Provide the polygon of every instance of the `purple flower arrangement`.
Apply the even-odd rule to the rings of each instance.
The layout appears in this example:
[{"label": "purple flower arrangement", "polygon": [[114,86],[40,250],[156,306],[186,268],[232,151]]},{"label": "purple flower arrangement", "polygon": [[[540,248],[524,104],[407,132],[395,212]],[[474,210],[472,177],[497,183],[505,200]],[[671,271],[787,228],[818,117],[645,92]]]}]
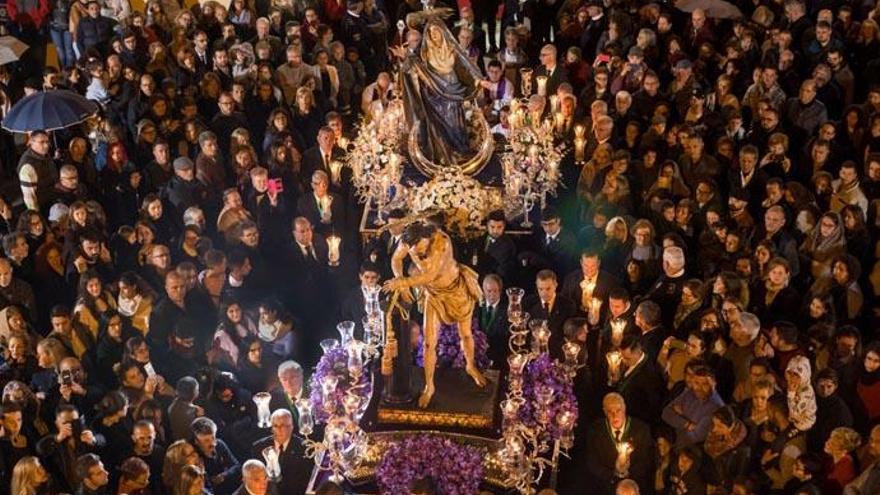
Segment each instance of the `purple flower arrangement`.
[{"label": "purple flower arrangement", "polygon": [[543,354],[528,363],[523,374],[523,396],[526,400],[519,411],[519,417],[524,425],[531,428],[537,426],[539,421],[539,415],[535,408],[538,406],[537,395],[537,389],[544,387],[548,387],[554,391],[553,398],[549,406],[548,416],[550,420],[546,430],[550,436],[550,440],[556,440],[561,438],[563,433],[556,422],[556,418],[564,411],[571,412],[576,420],[578,415],[578,406],[572,383],[567,377],[561,365],[555,361],[547,354]]},{"label": "purple flower arrangement", "polygon": [[436,483],[439,493],[447,495],[472,495],[478,493],[480,483],[483,477],[483,451],[479,448],[460,444],[444,437],[421,434],[406,437],[388,449],[376,470],[376,477],[381,493],[388,495],[410,495],[413,483],[423,478],[430,478]]},{"label": "purple flower arrangement", "polygon": [[[461,341],[455,324],[441,324],[438,337],[437,354],[437,366],[447,368],[464,368],[466,364],[464,354],[461,350]],[[474,342],[476,366],[481,369],[487,369],[491,363],[488,357],[488,339],[485,333],[477,329],[473,324],[472,329]],[[424,366],[423,335],[420,339],[416,359],[417,366]]]},{"label": "purple flower arrangement", "polygon": [[356,384],[351,383],[353,379],[349,373],[347,365],[348,361],[348,355],[345,348],[341,346],[337,346],[324,354],[317,365],[315,370],[310,379],[310,393],[309,398],[315,422],[322,423],[327,421],[330,416],[325,408],[321,384],[324,377],[332,374],[338,378],[336,389],[333,396],[333,400],[336,411],[341,413],[343,409],[343,399],[347,391],[353,386],[358,386],[356,393],[363,398],[364,403],[368,402],[372,393],[372,383],[367,369],[360,377]]}]

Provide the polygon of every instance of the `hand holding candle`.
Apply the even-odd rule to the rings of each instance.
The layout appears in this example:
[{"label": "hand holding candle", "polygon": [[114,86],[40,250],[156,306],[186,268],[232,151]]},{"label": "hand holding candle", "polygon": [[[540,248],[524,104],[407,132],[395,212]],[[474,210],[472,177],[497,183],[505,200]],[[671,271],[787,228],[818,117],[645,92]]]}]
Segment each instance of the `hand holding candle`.
[{"label": "hand holding candle", "polygon": [[341,237],[334,234],[332,234],[325,239],[328,245],[328,266],[339,266],[340,262],[340,249]]},{"label": "hand holding candle", "polygon": [[611,328],[611,337],[613,347],[618,347],[620,345],[626,325],[626,321],[620,318],[615,318],[610,322]]},{"label": "hand holding candle", "polygon": [[606,354],[606,358],[608,365],[608,378],[609,384],[613,384],[617,382],[619,378],[620,369],[622,361],[622,354],[618,351],[611,351]]},{"label": "hand holding candle", "polygon": [[615,468],[619,477],[623,477],[627,476],[630,465],[630,460],[633,449],[632,445],[628,442],[621,442],[616,445],[618,455],[615,464]]}]

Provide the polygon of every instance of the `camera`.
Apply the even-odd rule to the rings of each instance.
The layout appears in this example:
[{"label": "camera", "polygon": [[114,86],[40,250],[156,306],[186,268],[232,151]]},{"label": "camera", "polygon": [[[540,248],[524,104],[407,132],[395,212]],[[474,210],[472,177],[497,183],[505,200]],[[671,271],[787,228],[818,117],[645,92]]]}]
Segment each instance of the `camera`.
[{"label": "camera", "polygon": [[74,382],[73,378],[73,374],[71,370],[63,370],[60,374],[61,384],[64,385],[71,386]]},{"label": "camera", "polygon": [[80,438],[84,429],[83,421],[82,418],[77,418],[69,422],[72,428],[72,437],[78,441]]}]

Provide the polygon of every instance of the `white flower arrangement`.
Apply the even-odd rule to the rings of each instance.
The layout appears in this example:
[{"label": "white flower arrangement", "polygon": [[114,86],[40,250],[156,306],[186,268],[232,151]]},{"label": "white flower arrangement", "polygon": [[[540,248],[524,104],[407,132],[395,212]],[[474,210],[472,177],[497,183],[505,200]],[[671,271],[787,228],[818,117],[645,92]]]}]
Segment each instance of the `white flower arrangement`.
[{"label": "white flower arrangement", "polygon": [[422,214],[437,210],[442,211],[445,216],[445,229],[462,237],[469,237],[480,234],[487,213],[500,206],[499,202],[500,196],[495,194],[476,180],[457,171],[449,171],[436,176],[431,180],[412,190],[410,198],[410,211],[415,214]]}]

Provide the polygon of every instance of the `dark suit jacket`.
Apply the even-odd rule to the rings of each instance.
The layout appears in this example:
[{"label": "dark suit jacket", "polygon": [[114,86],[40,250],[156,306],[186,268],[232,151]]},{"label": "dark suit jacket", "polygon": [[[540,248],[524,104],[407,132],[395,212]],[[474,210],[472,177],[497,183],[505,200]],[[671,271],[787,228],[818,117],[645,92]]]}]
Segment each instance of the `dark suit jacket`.
[{"label": "dark suit jacket", "polygon": [[506,284],[511,282],[510,278],[516,268],[516,255],[517,251],[516,246],[512,238],[508,234],[504,234],[497,239],[490,240],[487,233],[472,245],[472,256],[476,255],[476,270],[482,275],[494,273],[500,276]]},{"label": "dark suit jacket", "polygon": [[554,271],[560,279],[570,272],[577,268],[578,262],[577,260],[578,254],[576,237],[573,231],[564,227],[557,235],[555,240],[548,245],[546,241],[546,234],[540,229],[533,238],[533,250],[537,255],[537,259],[533,262],[536,268],[541,269],[548,268]]},{"label": "dark suit jacket", "polygon": [[546,94],[547,96],[555,94],[558,87],[561,84],[568,81],[567,71],[561,63],[558,62],[552,74],[548,74],[546,69],[542,64],[533,71],[534,76],[533,85],[533,91],[537,92],[537,76],[549,76],[546,85]]},{"label": "dark suit jacket", "polygon": [[[273,482],[269,482],[267,491],[265,495],[279,495],[278,488],[278,484]],[[234,495],[250,495],[243,483],[231,494]]]},{"label": "dark suit jacket", "polygon": [[[358,285],[349,291],[343,300],[340,307],[339,321],[352,321],[356,324],[355,337],[359,339],[363,339],[363,318],[366,317],[365,298],[361,286]],[[380,297],[380,305],[384,310],[386,302],[381,294]]]},{"label": "dark suit jacket", "polygon": [[[322,170],[331,176],[331,172],[328,166],[324,163],[319,146],[314,146],[303,152],[301,167],[301,176],[304,182],[305,190],[310,190],[310,183],[312,174],[317,170]],[[342,161],[345,151],[335,145],[331,151],[331,160],[337,160]],[[345,167],[342,170],[343,179],[350,175],[351,172],[349,168]]]},{"label": "dark suit jacket", "polygon": [[[288,444],[287,449],[279,454],[279,463],[281,470],[281,479],[278,485],[279,492],[286,494],[300,494],[305,493],[314,467],[314,462],[306,458],[304,445],[300,438],[293,436]],[[273,436],[269,436],[255,442],[253,446],[253,458],[263,459],[262,453],[263,449],[274,444]]]},{"label": "dark suit jacket", "polygon": [[[589,309],[582,306],[582,291],[580,284],[584,279],[583,270],[577,269],[566,276],[562,285],[562,294],[574,302],[581,313],[586,314]],[[600,270],[596,282],[596,286],[593,291],[593,297],[603,301],[601,313],[603,317],[607,308],[607,297],[610,291],[619,286],[619,280],[609,273],[604,271]]]},{"label": "dark suit jacket", "polygon": [[322,224],[321,217],[317,201],[313,193],[307,193],[300,197],[297,203],[297,210],[300,215],[306,217],[312,224],[316,232],[328,234],[332,231],[338,233],[344,232],[346,224],[345,221],[345,205],[344,200],[338,193],[328,192],[332,198],[330,210],[331,210],[331,219],[330,224]]},{"label": "dark suit jacket", "polygon": [[[383,280],[389,280],[394,277],[391,267],[391,258],[399,243],[399,238],[396,242],[389,231],[385,230],[378,236],[373,238],[364,248],[363,259],[369,260],[377,265],[381,268],[381,275]],[[409,261],[408,256],[404,263],[405,269]]]},{"label": "dark suit jacket", "polygon": [[652,425],[659,423],[663,395],[666,389],[664,382],[653,361],[645,354],[645,358],[634,371],[619,381],[616,386],[616,391],[624,397],[627,407],[627,413]]},{"label": "dark suit jacket", "polygon": [[292,240],[285,251],[284,264],[285,277],[289,282],[284,285],[284,290],[288,293],[287,300],[291,305],[291,310],[301,317],[312,312],[317,307],[322,307],[322,301],[326,305],[327,286],[329,288],[327,264],[328,249],[325,238],[315,232],[312,243],[317,259],[305,256],[297,243]]},{"label": "dark suit jacket", "polygon": [[488,354],[493,363],[493,368],[503,369],[506,364],[509,336],[509,324],[507,318],[507,301],[503,295],[490,316],[486,306],[482,304],[475,309],[475,316],[477,319],[479,329],[488,335],[489,349]]},{"label": "dark suit jacket", "polygon": [[523,305],[527,310],[530,315],[532,320],[537,319],[546,319],[551,333],[549,344],[550,352],[551,356],[558,359],[563,359],[562,346],[565,342],[564,335],[563,326],[566,320],[577,315],[577,309],[574,303],[569,299],[561,295],[557,295],[553,305],[550,309],[550,315],[545,311],[540,300],[537,295],[532,295],[527,298]]},{"label": "dark suit jacket", "polygon": [[[615,440],[605,417],[591,423],[587,429],[584,445],[588,446],[578,458],[578,462],[574,463],[574,467],[582,473],[585,468],[587,476],[580,477],[589,484],[584,485],[582,490],[573,493],[583,493],[610,494],[614,493],[614,486],[618,480],[615,475],[615,463],[618,455]],[[631,443],[633,450],[630,459],[629,477],[638,483],[644,493],[652,493],[654,466],[654,442],[648,425],[636,418],[630,416],[628,419],[629,425],[624,427],[620,441]]]}]

